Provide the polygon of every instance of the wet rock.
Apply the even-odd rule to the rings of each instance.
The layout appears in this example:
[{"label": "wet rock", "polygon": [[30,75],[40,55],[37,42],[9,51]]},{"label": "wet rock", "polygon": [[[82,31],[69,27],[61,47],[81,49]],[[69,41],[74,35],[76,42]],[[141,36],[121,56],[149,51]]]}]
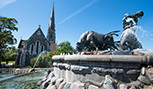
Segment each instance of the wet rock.
[{"label": "wet rock", "polygon": [[107,75],[106,74],[103,86],[103,89],[117,89],[117,83],[116,82],[111,76]]},{"label": "wet rock", "polygon": [[127,89],[127,85],[123,84],[120,84],[119,87],[119,89]]},{"label": "wet rock", "polygon": [[150,57],[153,53],[153,51],[149,49],[135,49],[132,51],[139,55],[150,55]]},{"label": "wet rock", "polygon": [[[92,72],[94,73],[93,76],[87,75],[86,74],[86,78],[81,81],[88,83],[86,82],[88,82],[94,85],[98,86],[102,86],[104,80],[104,76],[98,77],[97,78],[98,74],[97,76],[98,72],[100,74],[102,70],[103,72],[103,69],[97,68],[93,68]],[[96,73],[97,73],[97,74],[96,75]],[[96,77],[93,77],[94,76]]]},{"label": "wet rock", "polygon": [[46,75],[42,80],[43,82],[47,80],[47,79]]},{"label": "wet rock", "polygon": [[140,74],[140,70],[137,70],[133,69],[128,71],[125,73],[128,75],[133,75]]},{"label": "wet rock", "polygon": [[51,81],[51,80],[54,76],[53,72],[52,72],[47,76],[47,80],[45,81]]},{"label": "wet rock", "polygon": [[89,85],[88,89],[100,89],[98,87],[93,85]]},{"label": "wet rock", "polygon": [[60,78],[56,80],[55,86],[58,88],[59,86],[64,80],[63,78]]},{"label": "wet rock", "polygon": [[63,88],[64,89],[70,89],[71,83],[66,83]]},{"label": "wet rock", "polygon": [[52,71],[50,74],[49,72],[48,78],[50,78],[50,79],[54,77],[54,73]]},{"label": "wet rock", "polygon": [[93,52],[81,52],[81,55],[93,55]]},{"label": "wet rock", "polygon": [[65,79],[59,86],[58,89],[63,89],[63,88],[66,83]]},{"label": "wet rock", "polygon": [[145,70],[146,70],[144,66],[141,70],[141,75],[145,75]]},{"label": "wet rock", "polygon": [[57,78],[55,77],[53,77],[50,82],[50,84],[54,85],[56,82]]},{"label": "wet rock", "polygon": [[147,89],[153,89],[153,86],[148,86]]},{"label": "wet rock", "polygon": [[44,89],[48,87],[46,86],[48,86],[50,81],[52,80],[46,76],[42,79],[41,89],[42,87]]},{"label": "wet rock", "polygon": [[55,85],[51,85],[51,84],[45,89],[56,89],[56,86]]},{"label": "wet rock", "polygon": [[39,86],[45,81],[47,80],[47,77],[46,76],[36,84]]},{"label": "wet rock", "polygon": [[42,83],[41,87],[42,89],[46,89],[48,87],[49,83],[48,80],[46,83],[46,81]]},{"label": "wet rock", "polygon": [[75,82],[71,84],[70,89],[85,89],[85,84],[80,82]]},{"label": "wet rock", "polygon": [[136,85],[127,85],[127,89],[141,89]]},{"label": "wet rock", "polygon": [[113,53],[107,50],[103,51],[99,51],[95,54],[100,55],[112,55]]},{"label": "wet rock", "polygon": [[140,55],[141,56],[146,54],[142,53],[136,51],[132,53],[134,54],[132,55]]},{"label": "wet rock", "polygon": [[38,81],[37,85],[39,86],[44,82],[41,80],[39,81]]},{"label": "wet rock", "polygon": [[146,75],[149,79],[152,84],[153,82],[153,68],[149,68],[151,69],[146,70]]},{"label": "wet rock", "polygon": [[141,83],[149,85],[147,84],[151,84],[150,80],[144,76],[140,75],[138,78],[138,79]]},{"label": "wet rock", "polygon": [[51,72],[51,70],[48,70],[47,74],[48,76]]},{"label": "wet rock", "polygon": [[41,84],[46,83],[45,86],[48,86],[50,83],[51,79],[50,78],[48,79]]}]

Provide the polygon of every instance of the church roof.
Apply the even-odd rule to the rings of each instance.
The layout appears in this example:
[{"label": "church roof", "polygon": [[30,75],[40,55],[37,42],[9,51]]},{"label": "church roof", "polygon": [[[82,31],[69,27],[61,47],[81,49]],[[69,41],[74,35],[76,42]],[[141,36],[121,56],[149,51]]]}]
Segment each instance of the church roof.
[{"label": "church roof", "polygon": [[40,24],[38,28],[33,34],[32,34],[28,40],[32,38],[36,35],[40,35],[41,36],[46,40],[47,40],[44,34],[41,29]]}]

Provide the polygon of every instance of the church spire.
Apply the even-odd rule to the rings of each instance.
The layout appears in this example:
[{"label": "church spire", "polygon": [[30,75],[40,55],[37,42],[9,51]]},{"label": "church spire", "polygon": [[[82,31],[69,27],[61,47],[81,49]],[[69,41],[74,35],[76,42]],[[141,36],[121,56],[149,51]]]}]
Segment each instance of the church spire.
[{"label": "church spire", "polygon": [[54,22],[54,2],[53,4],[51,16],[51,20],[52,18]]},{"label": "church spire", "polygon": [[49,42],[50,43],[55,43],[55,37],[56,39],[55,32],[55,26],[54,13],[54,3],[53,5],[51,15],[51,16],[48,29],[47,35],[47,39]]}]

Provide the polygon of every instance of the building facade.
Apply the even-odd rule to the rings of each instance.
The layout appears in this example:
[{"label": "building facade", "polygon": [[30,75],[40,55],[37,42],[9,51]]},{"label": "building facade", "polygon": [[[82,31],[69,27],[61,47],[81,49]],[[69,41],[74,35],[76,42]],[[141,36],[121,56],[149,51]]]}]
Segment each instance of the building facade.
[{"label": "building facade", "polygon": [[40,24],[37,30],[30,36],[28,40],[23,40],[21,39],[18,46],[17,58],[16,59],[16,64],[21,66],[25,66],[30,65],[30,59],[37,56],[39,54],[43,51],[56,51],[57,47],[56,46],[56,41],[55,26],[54,10],[54,6],[53,4],[52,13],[51,11],[51,16],[48,29],[47,36],[46,38],[45,36],[41,29]]}]

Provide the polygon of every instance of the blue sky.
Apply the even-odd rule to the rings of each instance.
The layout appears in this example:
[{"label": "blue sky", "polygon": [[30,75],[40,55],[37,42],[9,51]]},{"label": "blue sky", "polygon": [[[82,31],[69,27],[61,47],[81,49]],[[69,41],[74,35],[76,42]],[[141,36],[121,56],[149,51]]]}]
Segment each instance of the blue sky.
[{"label": "blue sky", "polygon": [[[122,17],[123,19],[125,13],[133,14],[134,13],[140,10],[144,11],[144,15],[138,22],[138,26],[141,26],[143,29],[136,32],[139,39],[145,49],[153,49],[153,0],[53,0],[4,0],[0,0],[0,16],[10,17],[15,18],[18,20],[18,26],[19,30],[18,32],[14,32],[14,34],[18,41],[19,42],[21,38],[25,40],[27,40],[38,27],[38,25],[41,25],[41,28],[46,36],[47,32],[53,3],[54,1],[55,11],[55,21],[56,35],[56,39],[57,43],[64,42],[62,41],[67,41],[71,42],[73,47],[75,47],[76,43],[79,39],[80,35],[88,30],[92,30],[99,33],[103,34],[107,33],[111,31],[118,30],[122,31],[123,30],[122,25]],[[119,37],[115,37],[114,36],[115,40],[119,40],[120,36]]]}]

